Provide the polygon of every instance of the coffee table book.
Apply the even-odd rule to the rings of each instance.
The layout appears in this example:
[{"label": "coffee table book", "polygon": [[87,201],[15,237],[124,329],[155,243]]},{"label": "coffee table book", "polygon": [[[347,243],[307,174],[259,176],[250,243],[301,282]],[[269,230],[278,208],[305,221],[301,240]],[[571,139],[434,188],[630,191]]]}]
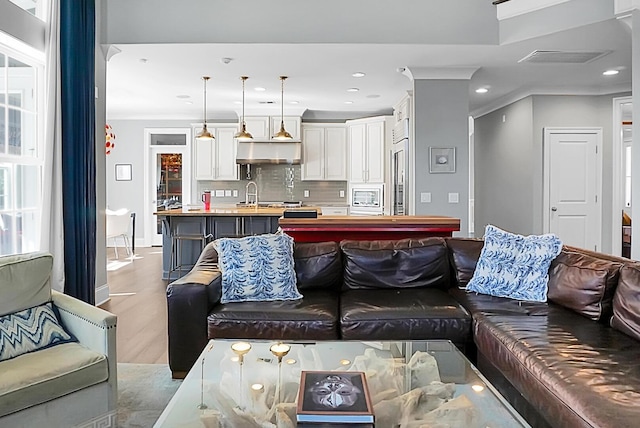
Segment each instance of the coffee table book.
[{"label": "coffee table book", "polygon": [[367,386],[366,378],[364,372],[342,371],[302,371],[297,404],[297,422],[305,424],[374,424],[373,408]]}]

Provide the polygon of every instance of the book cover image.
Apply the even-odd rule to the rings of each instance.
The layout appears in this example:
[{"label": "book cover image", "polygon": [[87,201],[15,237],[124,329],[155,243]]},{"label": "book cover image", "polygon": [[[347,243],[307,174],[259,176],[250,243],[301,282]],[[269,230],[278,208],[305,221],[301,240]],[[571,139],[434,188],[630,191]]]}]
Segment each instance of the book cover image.
[{"label": "book cover image", "polygon": [[297,415],[298,422],[358,423],[374,423],[374,417],[365,377],[364,372],[308,371],[302,371],[298,400]]}]

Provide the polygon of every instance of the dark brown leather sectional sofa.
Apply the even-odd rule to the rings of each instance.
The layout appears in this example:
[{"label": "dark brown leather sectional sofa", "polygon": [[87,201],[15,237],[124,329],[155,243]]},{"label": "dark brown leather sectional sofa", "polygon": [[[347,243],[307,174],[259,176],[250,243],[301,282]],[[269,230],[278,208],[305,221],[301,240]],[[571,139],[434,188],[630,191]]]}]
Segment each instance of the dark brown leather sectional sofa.
[{"label": "dark brown leather sectional sofa", "polygon": [[167,291],[169,326],[169,363],[175,377],[183,376],[191,367],[210,338],[234,338],[285,340],[354,340],[449,339],[466,352],[488,378],[533,426],[574,427],[590,426],[603,427],[639,426],[640,420],[640,263],[566,246],[549,268],[549,303],[524,302],[466,292],[463,288],[471,278],[483,244],[481,240],[457,238],[426,238],[394,241],[351,241],[295,244],[294,254],[298,288],[304,297],[299,301],[277,302],[251,302],[220,304],[221,284],[215,249],[208,244],[191,273],[169,285]]}]

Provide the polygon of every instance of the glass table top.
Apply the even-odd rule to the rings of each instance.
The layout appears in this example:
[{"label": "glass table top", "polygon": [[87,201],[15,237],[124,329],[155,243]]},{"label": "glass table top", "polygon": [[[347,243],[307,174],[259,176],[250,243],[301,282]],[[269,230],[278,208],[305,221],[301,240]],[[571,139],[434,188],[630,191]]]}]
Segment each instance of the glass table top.
[{"label": "glass table top", "polygon": [[525,420],[520,416],[451,342],[442,340],[424,341],[363,342],[347,341],[288,342],[249,340],[211,340],[207,345],[156,423],[154,427],[211,427],[220,428],[283,427],[296,426],[296,402],[302,370],[364,371],[374,409],[376,428],[418,426],[414,425],[417,420],[447,422],[450,426],[473,427],[529,427]]}]

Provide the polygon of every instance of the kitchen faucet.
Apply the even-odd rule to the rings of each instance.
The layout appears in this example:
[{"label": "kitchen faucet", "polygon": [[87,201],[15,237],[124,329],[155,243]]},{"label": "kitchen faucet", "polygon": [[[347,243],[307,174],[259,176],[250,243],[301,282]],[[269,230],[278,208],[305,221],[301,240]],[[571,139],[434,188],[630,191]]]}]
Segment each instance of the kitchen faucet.
[{"label": "kitchen faucet", "polygon": [[[253,181],[249,181],[246,186],[245,195],[245,203],[248,205],[253,205],[258,206],[258,191],[257,184]],[[250,192],[250,188],[252,184],[253,186],[254,192]],[[254,198],[254,202],[250,202],[250,197]]]}]

